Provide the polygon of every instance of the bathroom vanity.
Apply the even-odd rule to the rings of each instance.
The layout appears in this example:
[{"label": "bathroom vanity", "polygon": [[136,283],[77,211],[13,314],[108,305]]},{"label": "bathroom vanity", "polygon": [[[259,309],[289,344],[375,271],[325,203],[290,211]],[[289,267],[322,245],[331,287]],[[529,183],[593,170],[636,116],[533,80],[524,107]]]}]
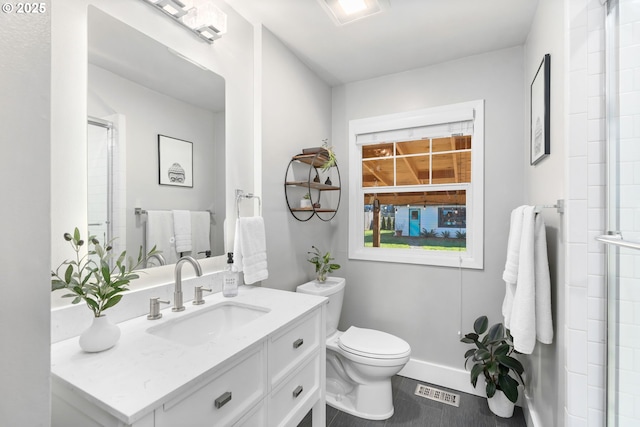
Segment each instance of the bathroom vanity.
[{"label": "bathroom vanity", "polygon": [[52,426],[110,426],[161,427],[213,425],[218,426],[296,426],[313,407],[313,426],[325,426],[325,334],[326,298],[258,287],[241,287],[238,297],[224,298],[220,292],[206,297],[203,305],[188,305],[184,312],[172,312],[170,308],[162,311],[163,318],[152,321],[143,316],[119,324],[123,335],[114,348],[100,353],[83,353],[75,337],[52,345]]}]

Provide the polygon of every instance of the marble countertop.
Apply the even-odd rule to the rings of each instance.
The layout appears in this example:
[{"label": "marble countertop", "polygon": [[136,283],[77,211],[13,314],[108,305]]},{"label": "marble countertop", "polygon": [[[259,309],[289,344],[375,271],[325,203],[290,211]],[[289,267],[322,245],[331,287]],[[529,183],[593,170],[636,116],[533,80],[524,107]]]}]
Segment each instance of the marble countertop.
[{"label": "marble countertop", "polygon": [[[54,344],[51,348],[52,379],[58,386],[67,388],[127,424],[134,423],[170,399],[203,381],[222,364],[261,341],[265,337],[326,302],[326,298],[310,295],[259,287],[241,286],[237,297],[227,298],[218,293],[205,297],[206,304],[198,306],[185,303],[186,309],[181,312],[172,312],[170,307],[161,311],[163,315],[162,319],[151,321],[143,316],[119,323],[122,333],[119,342],[111,349],[98,353],[85,353],[80,349],[77,336]],[[201,345],[186,346],[149,334],[146,330],[168,321],[206,309],[215,304],[230,301],[262,307],[271,310],[257,320]]]}]

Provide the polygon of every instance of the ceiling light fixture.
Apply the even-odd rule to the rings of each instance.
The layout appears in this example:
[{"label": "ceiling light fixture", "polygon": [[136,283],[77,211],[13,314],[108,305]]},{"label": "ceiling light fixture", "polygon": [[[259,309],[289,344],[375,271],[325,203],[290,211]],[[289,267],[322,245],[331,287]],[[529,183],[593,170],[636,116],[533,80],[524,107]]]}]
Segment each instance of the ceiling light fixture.
[{"label": "ceiling light fixture", "polygon": [[318,0],[319,3],[332,19],[336,25],[342,25],[367,17],[388,9],[389,5],[389,0]]},{"label": "ceiling light fixture", "polygon": [[155,7],[178,23],[194,33],[204,40],[210,43],[220,38],[227,30],[227,15],[209,0],[143,0],[147,3]]}]

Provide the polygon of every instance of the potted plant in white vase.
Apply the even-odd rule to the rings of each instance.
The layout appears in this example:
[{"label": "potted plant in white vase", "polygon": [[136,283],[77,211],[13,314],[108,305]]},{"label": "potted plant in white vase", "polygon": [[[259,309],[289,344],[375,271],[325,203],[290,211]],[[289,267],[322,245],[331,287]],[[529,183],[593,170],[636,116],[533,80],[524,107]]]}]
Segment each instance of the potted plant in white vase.
[{"label": "potted plant in white vase", "polygon": [[311,209],[312,207],[312,205],[310,193],[306,193],[300,201],[300,208],[303,209]]},{"label": "potted plant in white vase", "polygon": [[[62,262],[58,268],[52,272],[51,287],[52,291],[65,289],[71,292],[61,296],[65,298],[73,298],[72,303],[77,304],[83,300],[94,316],[92,325],[80,335],[79,343],[82,349],[88,352],[97,352],[109,349],[117,342],[120,336],[120,329],[103,313],[108,309],[116,305],[123,298],[123,293],[127,291],[130,281],[139,277],[134,271],[142,266],[147,258],[160,253],[154,246],[148,254],[143,254],[141,246],[136,262],[130,256],[127,260],[126,251],[122,252],[111,267],[110,262],[115,256],[112,252],[111,241],[102,246],[95,236],[89,236],[86,253],[82,254],[85,243],[76,227],[73,234],[65,233],[63,238],[69,242],[76,255],[75,259]],[[96,255],[97,259],[91,257]]]},{"label": "potted plant in white vase", "polygon": [[475,348],[469,349],[465,354],[465,368],[470,361],[472,364],[470,376],[472,385],[476,387],[477,381],[483,377],[486,385],[486,392],[489,407],[493,413],[501,417],[508,418],[513,415],[514,405],[518,398],[518,388],[520,383],[524,386],[523,374],[524,370],[523,365],[511,355],[518,352],[514,349],[512,336],[502,323],[495,324],[489,328],[487,316],[481,316],[474,321],[474,332],[466,334],[460,341],[464,343],[474,344]]},{"label": "potted plant in white vase", "polygon": [[326,252],[324,255],[320,253],[319,248],[312,246],[313,251],[307,253],[312,256],[306,260],[315,265],[316,280],[321,283],[326,282],[327,274],[332,272],[340,268],[340,265],[332,262],[335,259],[331,257],[330,252]]}]

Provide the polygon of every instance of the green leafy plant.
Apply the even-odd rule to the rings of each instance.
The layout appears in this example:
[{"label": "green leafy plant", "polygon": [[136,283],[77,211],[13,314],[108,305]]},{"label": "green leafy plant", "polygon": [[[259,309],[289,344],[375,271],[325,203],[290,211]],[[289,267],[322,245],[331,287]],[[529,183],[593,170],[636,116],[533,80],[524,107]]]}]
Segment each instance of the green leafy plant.
[{"label": "green leafy plant", "polygon": [[337,162],[336,156],[333,150],[333,147],[328,145],[328,139],[324,139],[323,142],[322,148],[324,149],[326,153],[327,159],[323,165],[322,166],[322,170],[325,171],[329,170],[332,167],[336,165],[336,160]]},{"label": "green leafy plant", "polygon": [[466,231],[456,231],[456,239],[466,239]]},{"label": "green leafy plant", "polygon": [[326,252],[324,255],[320,253],[319,248],[312,246],[313,251],[307,253],[312,256],[306,260],[314,265],[317,278],[318,281],[322,282],[326,281],[327,274],[332,272],[340,268],[340,264],[330,262],[334,260],[331,256],[330,252]]},{"label": "green leafy plant", "polygon": [[311,198],[311,197],[310,193],[306,193],[303,197],[303,199],[308,200],[312,199]]},{"label": "green leafy plant", "polygon": [[[511,355],[518,352],[514,349],[512,336],[502,323],[495,324],[489,328],[487,316],[481,316],[474,321],[474,332],[466,334],[460,341],[464,343],[472,344],[476,346],[465,353],[465,367],[471,362],[472,366],[470,375],[471,384],[475,387],[481,374],[486,382],[486,393],[488,398],[492,398],[499,389],[510,401],[516,403],[518,396],[518,381],[524,386],[523,374],[524,369],[521,363]],[[511,371],[515,374],[516,379],[511,375]]]},{"label": "green leafy plant", "polygon": [[[148,254],[143,254],[141,246],[136,262],[130,257],[126,260],[126,250],[119,254],[112,268],[110,262],[115,256],[112,252],[112,241],[108,242],[103,246],[95,236],[89,236],[87,252],[81,256],[82,248],[85,244],[76,226],[73,235],[65,232],[64,239],[69,242],[76,255],[75,260],[66,260],[52,273],[51,286],[52,291],[66,289],[71,292],[61,296],[67,298],[74,298],[72,303],[76,304],[83,300],[93,312],[95,317],[100,317],[104,311],[116,305],[121,299],[131,280],[140,277],[134,271],[142,266],[145,260],[151,256],[160,253],[154,246]],[[97,260],[91,257],[97,255]]]},{"label": "green leafy plant", "polygon": [[445,239],[449,239],[451,236],[451,235],[450,231],[446,230],[440,233],[441,237]]}]

